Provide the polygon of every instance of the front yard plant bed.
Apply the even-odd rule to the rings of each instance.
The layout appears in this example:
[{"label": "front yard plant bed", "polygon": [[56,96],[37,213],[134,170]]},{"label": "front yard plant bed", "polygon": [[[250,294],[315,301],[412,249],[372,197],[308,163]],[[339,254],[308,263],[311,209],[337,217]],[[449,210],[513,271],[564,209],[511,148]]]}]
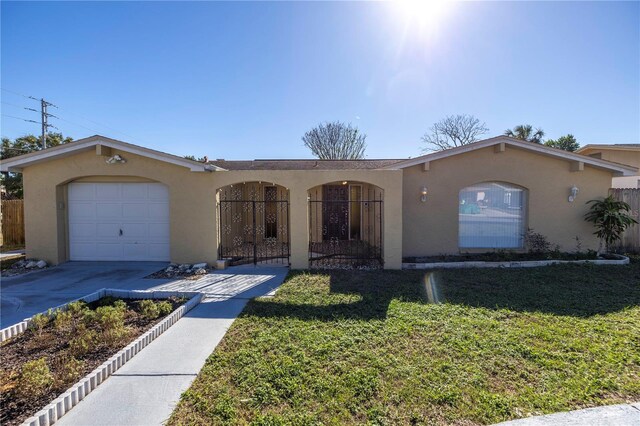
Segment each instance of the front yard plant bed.
[{"label": "front yard plant bed", "polygon": [[562,260],[568,261],[583,260],[594,260],[598,259],[597,252],[592,251],[576,253],[554,252],[537,253],[535,252],[517,253],[508,251],[493,251],[495,252],[475,253],[465,253],[453,255],[421,256],[403,257],[403,263],[428,263],[451,262],[497,262],[520,261]]},{"label": "front yard plant bed", "polygon": [[168,425],[246,424],[257,425],[341,425],[364,424],[393,425],[481,425],[540,414],[640,400],[640,258],[628,265],[614,266],[568,264],[526,269],[466,269],[427,271],[344,271],[292,272],[274,297],[251,300],[208,360],[190,389],[184,393]]},{"label": "front yard plant bed", "polygon": [[2,363],[0,370],[1,408],[0,425],[17,425],[24,421],[76,382],[108,359],[121,348],[151,328],[161,317],[165,317],[186,301],[175,297],[160,301],[152,300],[117,299],[112,297],[104,297],[94,302],[75,301],[69,304],[66,310],[59,309],[48,314],[38,314],[32,318],[28,329],[23,333],[3,342],[0,346],[0,356]]}]

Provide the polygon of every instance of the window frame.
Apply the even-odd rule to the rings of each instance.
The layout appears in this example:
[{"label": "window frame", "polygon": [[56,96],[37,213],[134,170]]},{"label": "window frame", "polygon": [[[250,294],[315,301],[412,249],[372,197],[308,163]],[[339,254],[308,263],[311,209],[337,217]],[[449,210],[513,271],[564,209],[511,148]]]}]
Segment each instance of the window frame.
[{"label": "window frame", "polygon": [[[525,239],[524,237],[529,226],[529,189],[523,186],[511,182],[495,180],[489,181],[482,181],[469,184],[459,189],[457,193],[457,206],[458,210],[457,229],[457,244],[459,252],[478,252],[490,250],[500,250],[525,251]],[[521,201],[522,205],[521,209],[522,213],[521,217],[522,225],[520,237],[521,244],[517,247],[494,247],[488,246],[466,247],[461,246],[460,235],[460,206],[461,194],[465,189],[482,184],[496,184],[505,186],[520,190],[522,194]]]}]

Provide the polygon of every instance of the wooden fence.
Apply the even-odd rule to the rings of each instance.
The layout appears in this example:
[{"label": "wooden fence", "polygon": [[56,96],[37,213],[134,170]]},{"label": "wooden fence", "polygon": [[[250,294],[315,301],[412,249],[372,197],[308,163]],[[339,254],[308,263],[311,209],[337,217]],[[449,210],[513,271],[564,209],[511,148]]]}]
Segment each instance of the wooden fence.
[{"label": "wooden fence", "polygon": [[[627,202],[631,207],[631,214],[639,223],[640,221],[640,188],[620,189],[614,188],[610,190],[610,194],[614,196],[617,200]],[[634,252],[636,253],[640,252],[640,224],[638,224],[626,229],[619,247],[624,251]]]},{"label": "wooden fence", "polygon": [[25,243],[24,216],[24,207],[23,200],[3,200],[0,202],[1,220],[0,246],[23,246]]}]

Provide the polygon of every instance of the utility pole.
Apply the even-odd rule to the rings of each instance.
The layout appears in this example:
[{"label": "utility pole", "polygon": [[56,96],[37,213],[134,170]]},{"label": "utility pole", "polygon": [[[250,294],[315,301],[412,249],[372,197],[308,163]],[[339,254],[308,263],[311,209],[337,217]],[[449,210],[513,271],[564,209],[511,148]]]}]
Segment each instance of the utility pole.
[{"label": "utility pole", "polygon": [[[48,123],[48,117],[59,118],[54,115],[47,112],[47,107],[50,106],[57,108],[57,106],[43,99],[43,98],[39,99],[32,97],[28,97],[35,100],[39,100],[41,105],[41,121],[42,135],[41,137],[42,149],[47,149],[47,134],[49,128],[53,128],[58,129],[58,128]],[[30,108],[24,108],[30,110],[38,112],[37,110]]]}]

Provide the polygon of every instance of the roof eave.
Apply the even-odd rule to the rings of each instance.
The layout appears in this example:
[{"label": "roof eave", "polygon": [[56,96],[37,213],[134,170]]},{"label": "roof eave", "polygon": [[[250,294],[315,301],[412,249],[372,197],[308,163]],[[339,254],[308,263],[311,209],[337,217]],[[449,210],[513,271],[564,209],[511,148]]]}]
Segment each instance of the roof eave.
[{"label": "roof eave", "polygon": [[198,162],[173,155],[97,135],[66,144],[4,160],[0,166],[0,171],[5,172],[20,172],[26,167],[50,160],[55,158],[64,157],[76,153],[90,150],[97,145],[101,145],[107,147],[134,154],[185,167],[194,172],[202,172],[225,171],[225,169],[214,165]]},{"label": "roof eave", "polygon": [[455,148],[428,154],[385,167],[383,169],[401,169],[465,153],[504,143],[514,147],[533,151],[545,155],[564,159],[568,161],[579,161],[594,167],[604,169],[611,172],[615,176],[634,176],[639,171],[635,167],[619,165],[605,160],[597,159],[574,153],[533,143],[520,140],[505,136],[499,136],[492,138]]}]

